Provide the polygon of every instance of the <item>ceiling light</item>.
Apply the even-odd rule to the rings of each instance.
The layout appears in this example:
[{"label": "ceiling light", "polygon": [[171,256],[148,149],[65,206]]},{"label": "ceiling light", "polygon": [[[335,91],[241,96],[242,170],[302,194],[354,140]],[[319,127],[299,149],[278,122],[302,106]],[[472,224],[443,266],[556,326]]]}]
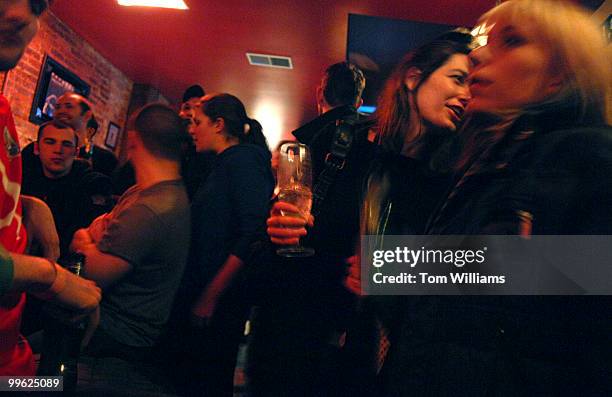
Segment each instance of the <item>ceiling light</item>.
[{"label": "ceiling light", "polygon": [[140,6],[151,7],[168,8],[185,10],[189,9],[183,0],[118,0],[118,4],[124,6]]}]

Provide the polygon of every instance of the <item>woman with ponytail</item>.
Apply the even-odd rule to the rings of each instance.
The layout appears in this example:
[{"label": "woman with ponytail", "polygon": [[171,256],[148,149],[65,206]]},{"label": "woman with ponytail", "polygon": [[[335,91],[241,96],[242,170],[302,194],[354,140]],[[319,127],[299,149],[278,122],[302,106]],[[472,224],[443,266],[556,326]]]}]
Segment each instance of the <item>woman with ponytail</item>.
[{"label": "woman with ponytail", "polygon": [[248,307],[240,286],[241,271],[249,253],[250,245],[265,233],[265,223],[274,186],[270,163],[271,156],[260,123],[248,117],[244,106],[238,98],[229,94],[216,94],[203,97],[200,106],[194,110],[193,123],[190,132],[197,152],[213,151],[216,155],[216,160],[209,175],[196,192],[192,205],[192,238],[190,258],[185,278],[186,290],[194,292],[189,299],[182,298],[190,304],[192,321],[201,332],[200,348],[193,352],[199,360],[189,364],[196,372],[186,381],[200,383],[193,385],[200,395],[213,396],[231,396],[233,392],[233,375],[238,345],[241,337]]}]

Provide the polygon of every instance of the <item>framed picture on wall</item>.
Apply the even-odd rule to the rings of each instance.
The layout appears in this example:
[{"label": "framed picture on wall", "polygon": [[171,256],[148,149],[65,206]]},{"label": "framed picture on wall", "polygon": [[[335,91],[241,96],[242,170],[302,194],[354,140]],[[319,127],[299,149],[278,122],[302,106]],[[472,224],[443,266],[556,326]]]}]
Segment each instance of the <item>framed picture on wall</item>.
[{"label": "framed picture on wall", "polygon": [[85,97],[89,96],[90,86],[75,74],[59,63],[47,55],[46,55],[41,69],[33,102],[29,118],[31,123],[38,124],[51,120],[55,109],[55,105],[59,97],[66,92],[75,92]]},{"label": "framed picture on wall", "polygon": [[112,122],[109,122],[109,124],[107,134],[105,140],[105,145],[110,148],[114,150],[116,147],[119,139],[120,131],[120,126]]}]

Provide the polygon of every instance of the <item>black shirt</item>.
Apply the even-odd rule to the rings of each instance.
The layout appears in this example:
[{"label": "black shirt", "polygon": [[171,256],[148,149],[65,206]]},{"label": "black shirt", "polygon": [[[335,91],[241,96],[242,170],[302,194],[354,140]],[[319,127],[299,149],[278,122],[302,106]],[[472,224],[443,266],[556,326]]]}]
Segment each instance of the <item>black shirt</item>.
[{"label": "black shirt", "polygon": [[92,171],[87,163],[76,159],[71,170],[66,176],[56,179],[47,178],[43,173],[42,166],[38,168],[24,168],[22,188],[22,194],[30,195],[41,199],[49,206],[53,215],[60,240],[60,255],[66,255],[73,235],[77,229],[88,226],[95,217],[108,211],[112,206],[110,198],[111,192],[111,186],[110,179],[102,174]]}]

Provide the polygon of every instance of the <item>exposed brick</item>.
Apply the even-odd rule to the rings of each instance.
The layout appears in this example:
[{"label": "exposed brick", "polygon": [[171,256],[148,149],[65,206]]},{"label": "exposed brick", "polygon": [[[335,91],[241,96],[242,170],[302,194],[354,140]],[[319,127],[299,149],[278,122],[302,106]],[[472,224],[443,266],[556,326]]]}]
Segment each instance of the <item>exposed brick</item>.
[{"label": "exposed brick", "polygon": [[[9,73],[3,88],[3,93],[9,100],[14,112],[15,121],[21,144],[24,145],[33,140],[37,131],[37,126],[28,121],[40,71],[45,54],[49,54],[52,58],[70,70],[91,86],[90,98],[97,118],[100,123],[100,132],[95,136],[96,143],[103,146],[109,122],[117,123],[122,129],[125,123],[132,90],[133,82],[109,61],[103,57],[81,37],[51,13],[46,13],[42,18],[39,32],[26,51],[20,64]],[[0,72],[0,83],[4,82],[4,74]]]}]

